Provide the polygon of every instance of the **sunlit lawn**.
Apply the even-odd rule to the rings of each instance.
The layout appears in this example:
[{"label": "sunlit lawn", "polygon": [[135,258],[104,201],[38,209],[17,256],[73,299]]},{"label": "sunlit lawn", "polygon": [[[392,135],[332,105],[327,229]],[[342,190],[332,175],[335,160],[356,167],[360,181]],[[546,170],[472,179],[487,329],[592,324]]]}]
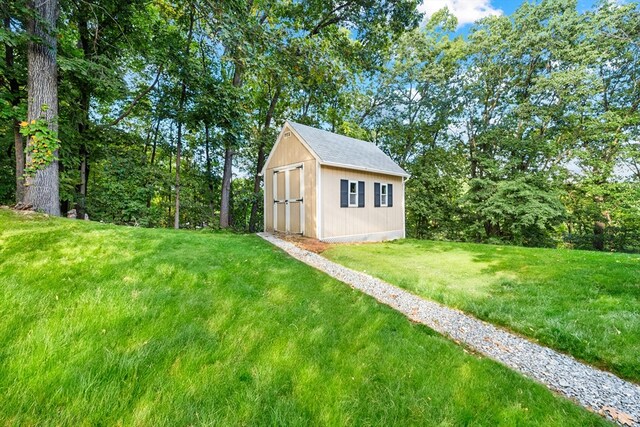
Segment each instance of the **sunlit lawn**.
[{"label": "sunlit lawn", "polygon": [[496,363],[467,353],[460,347],[369,298],[292,259],[255,236],[117,227],[64,219],[26,218],[0,209],[0,425],[351,425],[601,425],[605,421]]},{"label": "sunlit lawn", "polygon": [[610,370],[629,379],[640,382],[640,256],[624,254],[442,242],[407,240],[387,243],[333,246],[322,255],[343,264],[374,275],[417,294],[472,313],[481,318],[507,327],[543,343]]}]

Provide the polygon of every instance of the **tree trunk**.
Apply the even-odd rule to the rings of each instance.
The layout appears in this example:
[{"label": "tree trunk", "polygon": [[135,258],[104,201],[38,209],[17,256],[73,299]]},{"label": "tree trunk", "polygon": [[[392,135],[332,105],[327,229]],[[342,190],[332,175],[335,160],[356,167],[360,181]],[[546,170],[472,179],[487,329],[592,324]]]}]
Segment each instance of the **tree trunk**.
[{"label": "tree trunk", "polygon": [[153,178],[153,174],[152,169],[155,161],[157,145],[158,131],[159,133],[160,118],[158,118],[156,124],[155,129],[150,130],[153,134],[152,149],[150,161],[150,165],[148,169],[147,174],[145,186],[148,192],[146,203],[147,210],[151,207],[151,203],[154,192],[154,188],[152,182]]},{"label": "tree trunk", "polygon": [[[13,122],[14,140],[16,188],[15,197],[16,203],[23,203],[24,195],[24,168],[25,164],[23,136],[20,133],[19,121],[15,116]],[[20,103],[20,92],[19,83],[16,76],[15,67],[15,56],[13,47],[8,41],[5,45],[5,54],[6,74],[9,85],[10,99],[12,107],[14,107],[14,112]],[[11,31],[11,21],[9,17],[4,18],[4,26],[6,31]]]},{"label": "tree trunk", "polygon": [[265,118],[264,126],[260,137],[258,155],[256,170],[254,177],[254,197],[249,222],[249,231],[253,233],[256,231],[256,225],[258,213],[258,209],[261,202],[258,198],[260,190],[260,186],[262,181],[261,171],[264,166],[265,158],[265,148],[266,140],[271,123],[280,94],[281,88],[279,84],[272,98],[268,109]]},{"label": "tree trunk", "polygon": [[[179,103],[178,128],[176,152],[176,169],[175,198],[174,225],[174,229],[179,229],[180,225],[180,169],[182,140],[182,125],[184,105],[186,100],[186,82],[184,76],[181,83],[181,93]],[[190,9],[190,22],[187,40],[186,54],[185,58],[189,59],[190,47],[192,36],[194,20],[193,9]]]},{"label": "tree trunk", "polygon": [[[86,144],[83,142],[80,148],[80,183],[78,187],[80,199],[76,206],[77,214],[77,219],[84,219],[86,211],[86,201],[88,185],[89,167],[89,156]],[[83,130],[80,134],[82,135]]]},{"label": "tree trunk", "polygon": [[205,149],[206,169],[207,183],[209,191],[208,202],[212,220],[215,216],[214,199],[215,195],[213,178],[212,169],[212,164],[210,152],[210,132],[209,125],[205,123]]},{"label": "tree trunk", "polygon": [[[230,219],[231,199],[230,197],[232,181],[232,163],[235,145],[235,137],[229,133],[226,138],[225,151],[225,160],[221,192],[220,221],[220,228],[228,228],[231,224]],[[237,60],[235,67],[233,79],[232,83],[234,87],[241,87],[243,83],[242,80],[243,68],[240,62]]]},{"label": "tree trunk", "polygon": [[78,213],[77,219],[84,219],[86,211],[86,199],[88,192],[88,183],[90,166],[89,165],[89,151],[85,139],[86,141],[85,133],[88,128],[89,118],[89,109],[90,99],[89,89],[85,87],[82,91],[80,102],[82,113],[82,118],[78,125],[78,131],[81,141],[79,152],[80,160],[80,181],[77,188],[80,198],[76,205],[77,215]]},{"label": "tree trunk", "polygon": [[[173,125],[172,123],[169,132],[169,148],[168,152],[169,156],[168,162],[169,168],[169,177],[172,173],[173,151],[173,142],[172,144],[173,136]],[[171,220],[172,214],[172,190],[171,185],[169,185],[168,192],[168,213],[167,228],[169,225]]]},{"label": "tree trunk", "polygon": [[470,170],[470,176],[472,180],[478,177],[478,163],[476,146],[476,142],[475,135],[473,135],[468,139],[469,148]]},{"label": "tree trunk", "polygon": [[16,203],[20,203],[24,201],[25,188],[24,183],[24,176],[25,159],[23,138],[20,132],[19,121],[14,121],[14,143],[16,167],[15,171],[16,181],[16,191],[15,195]]},{"label": "tree trunk", "polygon": [[[55,33],[55,29],[58,12],[58,5],[57,0],[40,0],[29,4],[35,15],[28,22],[28,32],[33,37],[28,43],[28,121],[37,120],[43,118],[48,122],[49,128],[57,134],[58,105],[57,84],[56,52],[57,48]],[[53,154],[54,158],[48,166],[36,172],[34,177],[30,177],[26,180],[25,203],[32,205],[34,209],[53,215],[60,216],[59,189],[58,154],[57,149]],[[30,138],[27,142],[27,165],[30,161],[29,148],[32,143]]]},{"label": "tree trunk", "polygon": [[[88,82],[84,80],[78,82],[79,90],[79,103],[81,112],[81,116],[77,126],[80,142],[79,154],[80,160],[79,172],[80,174],[80,182],[76,187],[76,191],[79,195],[79,199],[75,206],[78,219],[84,219],[86,211],[86,199],[88,191],[89,163],[89,151],[86,142],[85,134],[89,127],[89,119],[90,101],[92,92],[92,88]],[[85,9],[84,13],[79,13],[78,20],[78,25],[80,40],[80,45],[82,49],[85,61],[91,61],[93,55],[91,47],[90,38],[86,16],[88,12]]]},{"label": "tree trunk", "polygon": [[604,239],[605,223],[600,221],[595,221],[593,228],[593,248],[601,251],[604,250]]},{"label": "tree trunk", "polygon": [[159,132],[159,128],[161,120],[158,116],[158,118],[155,129],[153,139],[152,149],[150,161],[150,165],[153,166],[155,161],[157,147],[157,143]]},{"label": "tree trunk", "polygon": [[[182,124],[179,120],[178,127],[177,138],[176,155],[175,172],[176,170],[175,193],[175,199],[174,222],[174,228],[179,230],[180,224],[180,217],[179,219],[180,211],[180,173],[181,151]],[[182,96],[181,99],[182,102]]]},{"label": "tree trunk", "polygon": [[230,225],[230,198],[232,179],[232,171],[233,149],[228,143],[225,149],[225,158],[223,176],[221,193],[222,193],[220,212],[220,228],[228,228]]}]

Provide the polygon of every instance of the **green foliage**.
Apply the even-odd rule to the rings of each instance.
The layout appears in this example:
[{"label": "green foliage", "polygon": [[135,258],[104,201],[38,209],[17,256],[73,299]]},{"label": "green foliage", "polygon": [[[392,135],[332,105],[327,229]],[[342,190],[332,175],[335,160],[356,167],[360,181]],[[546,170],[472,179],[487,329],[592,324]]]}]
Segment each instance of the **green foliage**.
[{"label": "green foliage", "polygon": [[3,155],[0,159],[0,204],[12,205],[15,200],[15,166],[11,159]]},{"label": "green foliage", "polygon": [[[608,251],[636,252],[640,254],[640,184],[635,182],[623,182],[619,183],[607,183],[603,185],[570,185],[563,197],[563,201],[568,211],[567,219],[560,229],[565,245],[570,248],[589,249],[596,247]],[[597,225],[606,225],[597,233],[593,232]]]},{"label": "green foliage", "polygon": [[[263,196],[262,191],[254,195],[253,188],[253,179],[246,179],[238,178],[233,181],[233,192],[232,196],[233,200],[233,211],[232,209],[233,226],[236,230],[241,231],[248,230],[251,208],[254,201],[262,204],[263,200]],[[257,223],[261,230],[263,222],[262,215],[259,215],[257,219]]]},{"label": "green foliage", "polygon": [[406,184],[406,207],[407,233],[418,238],[455,240],[464,238],[463,230],[464,226],[461,216],[463,211],[459,206],[459,200],[463,193],[464,176],[461,171],[463,167],[457,159],[442,148],[437,148],[425,152],[410,168],[411,177]]},{"label": "green foliage", "polygon": [[148,182],[154,171],[145,165],[141,158],[140,153],[135,151],[115,151],[111,148],[103,161],[94,163],[93,167],[91,184],[95,190],[89,194],[86,203],[88,215],[92,220],[131,225],[149,226],[160,225],[162,214],[159,207],[148,204],[153,196],[153,191]]},{"label": "green foliage", "polygon": [[37,171],[45,169],[50,164],[57,159],[55,153],[60,147],[60,143],[57,132],[50,129],[48,120],[42,119],[37,119],[29,122],[23,121],[20,124],[20,132],[28,141],[26,153],[27,157],[24,173],[25,177],[34,177]]},{"label": "green foliage", "polygon": [[577,11],[576,1],[552,0],[524,4],[511,16],[488,17],[473,25],[467,40],[450,36],[456,20],[445,11],[433,15],[422,29],[404,33],[391,48],[387,66],[368,80],[372,83],[354,97],[356,106],[351,123],[359,123],[361,128],[348,131],[366,136],[381,146],[413,176],[407,184],[407,232],[415,237],[499,242],[535,246],[562,244],[599,249],[629,251],[636,247],[633,229],[618,224],[619,217],[636,224],[640,212],[609,201],[638,197],[623,190],[626,181],[638,182],[638,133],[640,94],[637,90],[640,11],[637,4],[614,5],[605,1],[584,14]]},{"label": "green foliage", "polygon": [[502,242],[512,242],[518,245],[533,246],[553,246],[552,233],[554,226],[558,225],[564,217],[564,208],[558,197],[549,186],[540,178],[529,176],[522,176],[506,181],[493,182],[487,179],[481,179],[477,178],[470,181],[470,188],[463,201],[469,205],[467,212],[473,212],[470,217],[471,221],[479,219],[483,222],[472,223],[471,229],[475,231],[478,240],[495,238]]}]

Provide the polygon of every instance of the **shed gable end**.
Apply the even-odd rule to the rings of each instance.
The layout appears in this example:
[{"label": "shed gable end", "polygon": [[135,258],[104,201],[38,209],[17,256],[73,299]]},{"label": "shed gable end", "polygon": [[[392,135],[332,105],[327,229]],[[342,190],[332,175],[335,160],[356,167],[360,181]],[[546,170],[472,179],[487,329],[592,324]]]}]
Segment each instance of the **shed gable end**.
[{"label": "shed gable end", "polygon": [[306,148],[304,144],[288,125],[285,125],[276,142],[265,164],[264,170],[272,169],[284,166],[312,160],[315,160],[314,155]]}]

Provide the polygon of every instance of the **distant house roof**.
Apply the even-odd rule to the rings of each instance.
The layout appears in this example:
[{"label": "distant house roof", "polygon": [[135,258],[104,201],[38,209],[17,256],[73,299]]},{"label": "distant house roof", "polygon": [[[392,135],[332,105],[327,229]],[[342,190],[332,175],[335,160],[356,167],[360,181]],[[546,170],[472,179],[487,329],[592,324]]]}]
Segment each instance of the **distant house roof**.
[{"label": "distant house roof", "polygon": [[299,135],[318,158],[321,164],[332,166],[351,168],[367,171],[384,173],[392,175],[408,177],[410,175],[374,144],[369,142],[341,135],[293,122],[287,121],[290,127]]}]

